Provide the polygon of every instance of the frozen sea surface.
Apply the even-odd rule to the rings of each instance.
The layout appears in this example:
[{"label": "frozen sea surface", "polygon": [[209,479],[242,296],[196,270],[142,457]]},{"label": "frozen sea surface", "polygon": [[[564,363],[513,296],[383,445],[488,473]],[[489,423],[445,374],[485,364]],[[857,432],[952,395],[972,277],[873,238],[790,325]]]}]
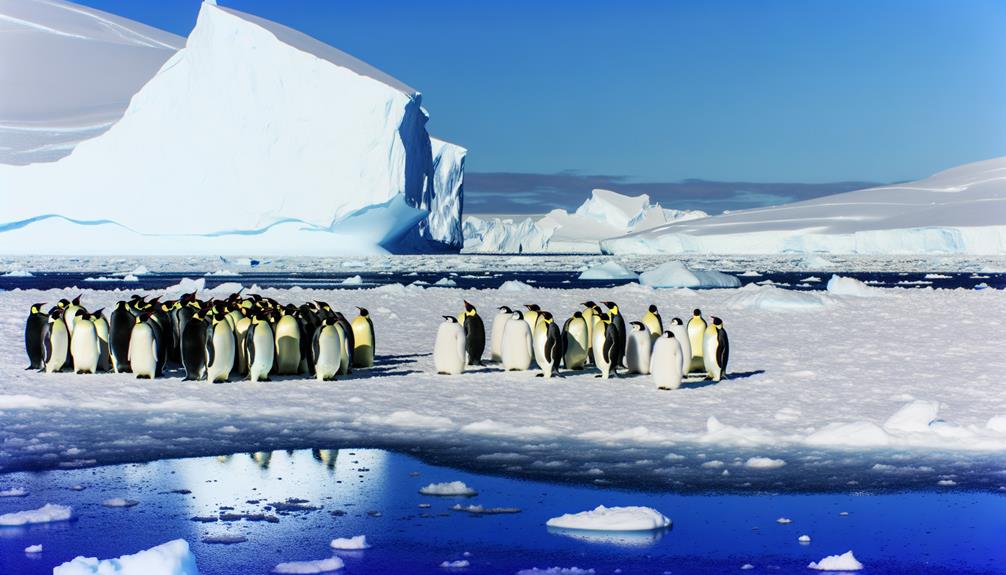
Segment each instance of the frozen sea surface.
[{"label": "frozen sea surface", "polygon": [[[0,483],[24,486],[31,493],[26,497],[0,501],[0,513],[39,507],[48,501],[73,506],[77,520],[22,528],[0,528],[0,572],[24,575],[51,573],[53,567],[80,555],[108,558],[136,552],[179,537],[189,542],[203,575],[266,574],[278,563],[341,557],[347,573],[445,573],[443,562],[468,561],[462,573],[516,573],[521,570],[578,567],[599,574],[684,574],[741,572],[744,565],[752,565],[756,573],[803,573],[810,562],[852,550],[869,573],[989,574],[1000,572],[1006,553],[1001,546],[1006,530],[1006,496],[990,493],[915,491],[870,494],[859,492],[792,494],[783,487],[751,496],[708,492],[634,491],[597,486],[526,481],[436,465],[409,455],[367,449],[317,449],[248,453],[71,470],[0,474]],[[635,533],[578,532],[549,529],[544,524],[550,518],[599,506],[649,506],[671,518],[672,529]],[[428,497],[417,493],[423,484],[461,480],[480,492],[473,498]],[[371,548],[359,551],[332,551],[330,540],[365,534]],[[479,514],[451,509],[458,504],[518,508],[517,513]],[[109,497],[126,497],[140,502],[128,509],[101,506]],[[45,551],[26,555],[24,548],[40,544]],[[811,543],[798,542],[800,535],[810,535]]]}]

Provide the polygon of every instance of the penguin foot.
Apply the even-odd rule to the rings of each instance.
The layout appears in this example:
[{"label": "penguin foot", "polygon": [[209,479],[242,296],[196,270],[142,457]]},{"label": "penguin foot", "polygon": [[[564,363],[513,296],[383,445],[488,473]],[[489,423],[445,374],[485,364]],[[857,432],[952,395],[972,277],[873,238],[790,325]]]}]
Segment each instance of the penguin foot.
[{"label": "penguin foot", "polygon": [[543,378],[544,376],[544,374],[543,373],[539,373],[535,375],[536,378],[540,377]]}]

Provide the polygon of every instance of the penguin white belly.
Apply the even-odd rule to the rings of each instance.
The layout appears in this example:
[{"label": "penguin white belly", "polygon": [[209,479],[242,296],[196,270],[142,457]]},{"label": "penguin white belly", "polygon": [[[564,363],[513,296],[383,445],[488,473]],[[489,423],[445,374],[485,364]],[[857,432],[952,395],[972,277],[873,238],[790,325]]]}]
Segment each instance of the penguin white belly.
[{"label": "penguin white belly", "polygon": [[273,331],[267,322],[256,325],[251,342],[254,348],[254,360],[249,367],[249,377],[251,381],[267,380],[272,369],[275,357],[274,345],[275,346]]},{"label": "penguin white belly", "polygon": [[547,326],[540,321],[534,332],[533,339],[533,351],[535,362],[545,375],[550,375],[549,362],[546,356],[545,348],[547,341]]},{"label": "penguin white belly", "polygon": [[276,359],[278,373],[282,375],[298,374],[300,370],[301,357],[300,330],[297,320],[291,316],[283,316],[277,324],[275,334]]},{"label": "penguin white belly", "polygon": [[63,369],[65,365],[69,348],[69,335],[65,324],[61,321],[57,321],[50,324],[49,343],[51,351],[49,360],[45,365],[45,372],[50,373],[57,372]]},{"label": "penguin white belly", "polygon": [[511,317],[510,314],[500,313],[495,316],[492,327],[491,336],[491,359],[495,362],[502,362],[502,350],[505,327]]},{"label": "penguin white belly", "polygon": [[692,358],[692,353],[689,334],[685,325],[673,324],[667,330],[673,333],[678,344],[682,361],[682,373],[686,375],[691,370]]},{"label": "penguin white belly", "polygon": [[688,322],[687,328],[688,336],[691,349],[692,358],[689,371],[702,371],[704,367],[703,357],[704,337],[706,326],[704,321],[693,319]]},{"label": "penguin white belly", "polygon": [[506,323],[502,346],[502,360],[503,366],[506,371],[516,370],[521,371],[528,370],[532,362],[532,339],[530,330],[526,322],[512,318]]},{"label": "penguin white belly", "polygon": [[361,317],[356,317],[351,324],[354,337],[354,348],[352,356],[354,367],[368,368],[373,366],[375,352],[374,335],[370,322]]},{"label": "penguin white belly", "polygon": [[714,382],[720,382],[722,373],[717,361],[718,335],[715,329],[711,327],[705,333],[703,344],[703,357],[704,367],[707,374]]},{"label": "penguin white belly", "polygon": [[128,359],[132,373],[137,377],[154,378],[156,374],[157,351],[152,328],[144,322],[133,326],[130,339]]},{"label": "penguin white belly", "polygon": [[248,330],[251,325],[251,319],[247,317],[242,317],[236,321],[234,330],[236,346],[235,347],[235,362],[234,371],[240,375],[246,375],[248,372],[248,359],[246,355],[246,349],[244,345],[240,345],[244,342]]},{"label": "penguin white belly", "polygon": [[340,345],[340,360],[338,374],[341,375],[346,375],[350,372],[352,354],[350,352],[348,338],[342,326],[337,324],[335,326]]},{"label": "penguin white belly", "polygon": [[108,323],[103,318],[99,318],[94,324],[98,340],[98,369],[102,371],[109,371],[112,369],[110,352],[109,335],[109,330]]},{"label": "penguin white belly", "polygon": [[604,356],[604,349],[606,329],[602,322],[601,326],[596,325],[594,329],[594,338],[593,342],[594,360],[595,365],[600,369],[602,378],[608,379],[611,365]]},{"label": "penguin white belly", "polygon": [[582,370],[586,362],[589,345],[589,335],[586,326],[586,322],[579,321],[575,321],[570,324],[566,341],[567,345],[564,356],[564,364],[567,369],[576,370]]},{"label": "penguin white belly", "polygon": [[586,343],[587,361],[590,361],[593,344],[594,322],[594,315],[593,311],[588,309],[582,312],[586,328]]},{"label": "penguin white belly", "polygon": [[684,361],[682,355],[680,343],[675,335],[675,338],[661,337],[655,342],[651,359],[650,370],[655,384],[658,389],[676,389],[680,387],[682,381]]},{"label": "penguin white belly", "polygon": [[319,381],[327,381],[334,380],[344,360],[342,351],[344,344],[338,333],[338,326],[324,326],[318,338],[318,347],[315,368],[316,376]]},{"label": "penguin white belly", "polygon": [[234,335],[227,321],[221,321],[214,326],[212,337],[214,352],[213,362],[207,366],[207,379],[212,383],[227,381],[235,365],[235,348]]},{"label": "penguin white belly", "polygon": [[626,356],[626,365],[629,372],[647,375],[650,371],[650,364],[652,340],[650,330],[630,331],[627,343]]},{"label": "penguin white belly", "polygon": [[68,332],[70,338],[72,339],[76,324],[77,316],[79,313],[83,311],[83,308],[75,305],[69,305],[64,312],[64,319]]},{"label": "penguin white belly", "polygon": [[463,327],[459,323],[451,322],[443,322],[438,329],[434,350],[434,363],[436,372],[440,374],[457,375],[463,373],[466,361],[465,352],[465,335]]},{"label": "penguin white belly", "polygon": [[74,334],[71,339],[70,349],[73,360],[74,369],[76,373],[96,373],[99,356],[99,345],[96,330],[92,321],[86,320],[76,320]]}]

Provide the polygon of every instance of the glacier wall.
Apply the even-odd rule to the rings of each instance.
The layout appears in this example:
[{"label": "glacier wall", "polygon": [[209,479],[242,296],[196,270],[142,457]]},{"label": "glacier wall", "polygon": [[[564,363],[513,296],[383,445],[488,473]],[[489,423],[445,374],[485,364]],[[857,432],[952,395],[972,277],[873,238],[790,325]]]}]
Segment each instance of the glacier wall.
[{"label": "glacier wall", "polygon": [[[181,253],[219,253],[220,249],[244,250],[237,238],[270,237],[271,251],[283,251],[285,241],[291,255],[300,255],[304,243],[337,253],[373,253],[375,237],[348,221],[368,210],[371,224],[376,216],[404,216],[424,239],[460,248],[460,198],[464,153],[452,145],[444,165],[443,194],[460,196],[442,198],[420,93],[375,68],[295,30],[238,11],[203,3],[195,28],[185,43],[133,97],[122,118],[102,135],[78,144],[70,155],[52,163],[21,166],[0,165],[0,229],[18,230],[19,234],[0,233],[0,253],[39,253],[41,238],[26,245],[17,241],[48,233],[40,217],[58,216],[63,224],[103,222],[117,227],[114,234],[102,225],[79,231],[100,246],[102,231],[109,231],[110,253],[134,253],[167,237]],[[399,221],[376,226],[389,232],[376,246],[391,252],[412,242],[398,243],[406,234]],[[396,206],[396,197],[412,208],[407,214]],[[308,233],[310,240],[293,240],[297,232]],[[124,232],[135,233],[134,242],[121,240]],[[357,235],[343,233],[355,228]]]}]

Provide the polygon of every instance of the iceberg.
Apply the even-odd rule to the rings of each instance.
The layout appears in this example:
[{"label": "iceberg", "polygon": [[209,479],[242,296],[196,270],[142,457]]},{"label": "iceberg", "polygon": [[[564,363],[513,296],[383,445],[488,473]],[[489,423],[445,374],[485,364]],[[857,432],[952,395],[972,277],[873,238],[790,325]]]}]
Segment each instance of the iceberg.
[{"label": "iceberg", "polygon": [[670,261],[639,275],[639,284],[657,288],[731,288],[740,287],[740,280],[734,276],[716,271],[707,271],[693,270],[684,263],[677,261]]},{"label": "iceberg", "polygon": [[[460,249],[464,148],[430,137],[426,130],[427,117],[419,91],[349,55],[280,24],[207,2],[202,4],[195,28],[185,42],[132,97],[121,118],[100,135],[77,143],[70,154],[54,162],[0,166],[0,188],[5,198],[0,214],[0,253],[147,254],[210,254],[331,255],[401,253]],[[73,247],[58,237],[74,237]]]},{"label": "iceberg", "polygon": [[611,254],[667,254],[700,253],[739,254],[822,253],[878,255],[943,253],[977,255],[994,255],[1006,252],[1006,156],[952,168],[919,181],[855,191],[772,207],[737,211],[689,222],[674,222],[644,231],[602,241],[603,252]]},{"label": "iceberg", "polygon": [[671,520],[658,511],[648,507],[637,506],[615,507],[607,507],[601,505],[594,509],[573,514],[567,514],[549,519],[545,524],[549,527],[567,529],[616,532],[625,531],[647,531],[668,528],[671,524]]},{"label": "iceberg", "polygon": [[553,210],[540,219],[526,218],[520,221],[509,218],[482,219],[470,215],[464,222],[464,246],[466,251],[492,253],[601,253],[600,240],[622,236],[629,233],[643,231],[675,221],[683,221],[706,217],[706,212],[665,209],[658,203],[651,203],[649,195],[627,196],[610,190],[594,189],[589,198],[572,213],[559,209]]},{"label": "iceberg", "polygon": [[115,559],[102,560],[80,556],[53,569],[53,575],[128,575],[132,574],[157,575],[199,575],[195,558],[185,540],[177,539],[131,555],[125,555]]}]

